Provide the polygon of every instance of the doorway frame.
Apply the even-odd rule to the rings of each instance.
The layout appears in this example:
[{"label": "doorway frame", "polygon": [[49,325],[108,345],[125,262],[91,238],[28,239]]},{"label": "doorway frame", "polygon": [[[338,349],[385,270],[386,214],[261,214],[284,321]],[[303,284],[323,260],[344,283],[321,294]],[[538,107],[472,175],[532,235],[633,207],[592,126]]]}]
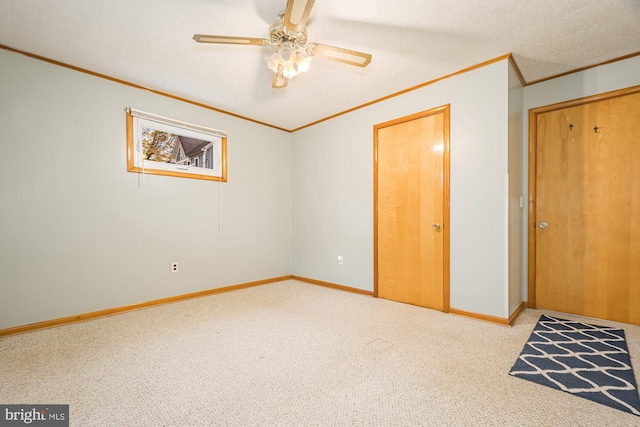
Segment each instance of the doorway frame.
[{"label": "doorway frame", "polygon": [[384,128],[438,114],[443,113],[443,223],[442,227],[443,239],[443,312],[448,313],[450,309],[450,104],[443,105],[374,125],[373,130],[374,174],[374,203],[373,207],[374,213],[374,286],[373,296],[378,298],[378,208],[378,130]]},{"label": "doorway frame", "polygon": [[537,175],[537,115],[543,113],[593,103],[640,92],[640,85],[627,88],[597,94],[572,100],[562,102],[534,108],[529,110],[528,135],[529,139],[528,144],[528,233],[528,297],[527,308],[536,308],[536,241]]}]

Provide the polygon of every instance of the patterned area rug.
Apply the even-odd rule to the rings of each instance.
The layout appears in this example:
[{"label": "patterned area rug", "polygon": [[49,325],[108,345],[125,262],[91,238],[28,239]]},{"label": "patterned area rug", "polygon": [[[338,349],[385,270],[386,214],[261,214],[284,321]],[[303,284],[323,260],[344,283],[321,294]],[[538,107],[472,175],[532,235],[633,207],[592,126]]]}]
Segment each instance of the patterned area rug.
[{"label": "patterned area rug", "polygon": [[640,416],[640,401],[625,337],[624,330],[608,327],[594,325],[542,315],[510,372],[511,375],[579,396],[627,412]]}]

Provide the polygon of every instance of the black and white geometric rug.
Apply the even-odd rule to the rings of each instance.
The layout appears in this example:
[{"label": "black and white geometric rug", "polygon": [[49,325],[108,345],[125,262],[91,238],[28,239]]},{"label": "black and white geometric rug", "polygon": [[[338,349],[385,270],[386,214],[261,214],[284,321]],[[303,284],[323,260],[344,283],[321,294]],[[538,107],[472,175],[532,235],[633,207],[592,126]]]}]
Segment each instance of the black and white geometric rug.
[{"label": "black and white geometric rug", "polygon": [[640,400],[623,329],[594,325],[542,315],[510,372],[511,375],[579,396],[627,412],[640,416]]}]

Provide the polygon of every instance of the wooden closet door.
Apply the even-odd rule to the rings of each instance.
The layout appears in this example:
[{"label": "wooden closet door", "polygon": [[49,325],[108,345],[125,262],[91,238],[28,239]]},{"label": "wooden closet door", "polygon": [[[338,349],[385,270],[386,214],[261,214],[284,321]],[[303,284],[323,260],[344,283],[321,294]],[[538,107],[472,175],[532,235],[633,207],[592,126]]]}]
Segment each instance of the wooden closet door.
[{"label": "wooden closet door", "polygon": [[377,181],[376,185],[377,203],[377,293],[378,297],[440,310],[445,310],[444,271],[444,228],[448,226],[444,221],[444,190],[445,110],[434,114],[414,116],[403,119],[396,123],[377,126]]},{"label": "wooden closet door", "polygon": [[640,324],[640,134],[636,126],[640,121],[640,94],[636,93],[537,115],[536,223],[536,306],[541,308],[630,323]]}]

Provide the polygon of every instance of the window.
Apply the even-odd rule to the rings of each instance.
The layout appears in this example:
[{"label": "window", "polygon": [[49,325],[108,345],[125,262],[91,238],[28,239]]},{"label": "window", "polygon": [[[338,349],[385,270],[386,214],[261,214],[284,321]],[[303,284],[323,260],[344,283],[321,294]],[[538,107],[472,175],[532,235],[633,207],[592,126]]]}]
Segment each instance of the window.
[{"label": "window", "polygon": [[226,151],[227,136],[225,132],[128,108],[127,113],[127,163],[128,171],[133,172],[227,182],[227,166]]}]

